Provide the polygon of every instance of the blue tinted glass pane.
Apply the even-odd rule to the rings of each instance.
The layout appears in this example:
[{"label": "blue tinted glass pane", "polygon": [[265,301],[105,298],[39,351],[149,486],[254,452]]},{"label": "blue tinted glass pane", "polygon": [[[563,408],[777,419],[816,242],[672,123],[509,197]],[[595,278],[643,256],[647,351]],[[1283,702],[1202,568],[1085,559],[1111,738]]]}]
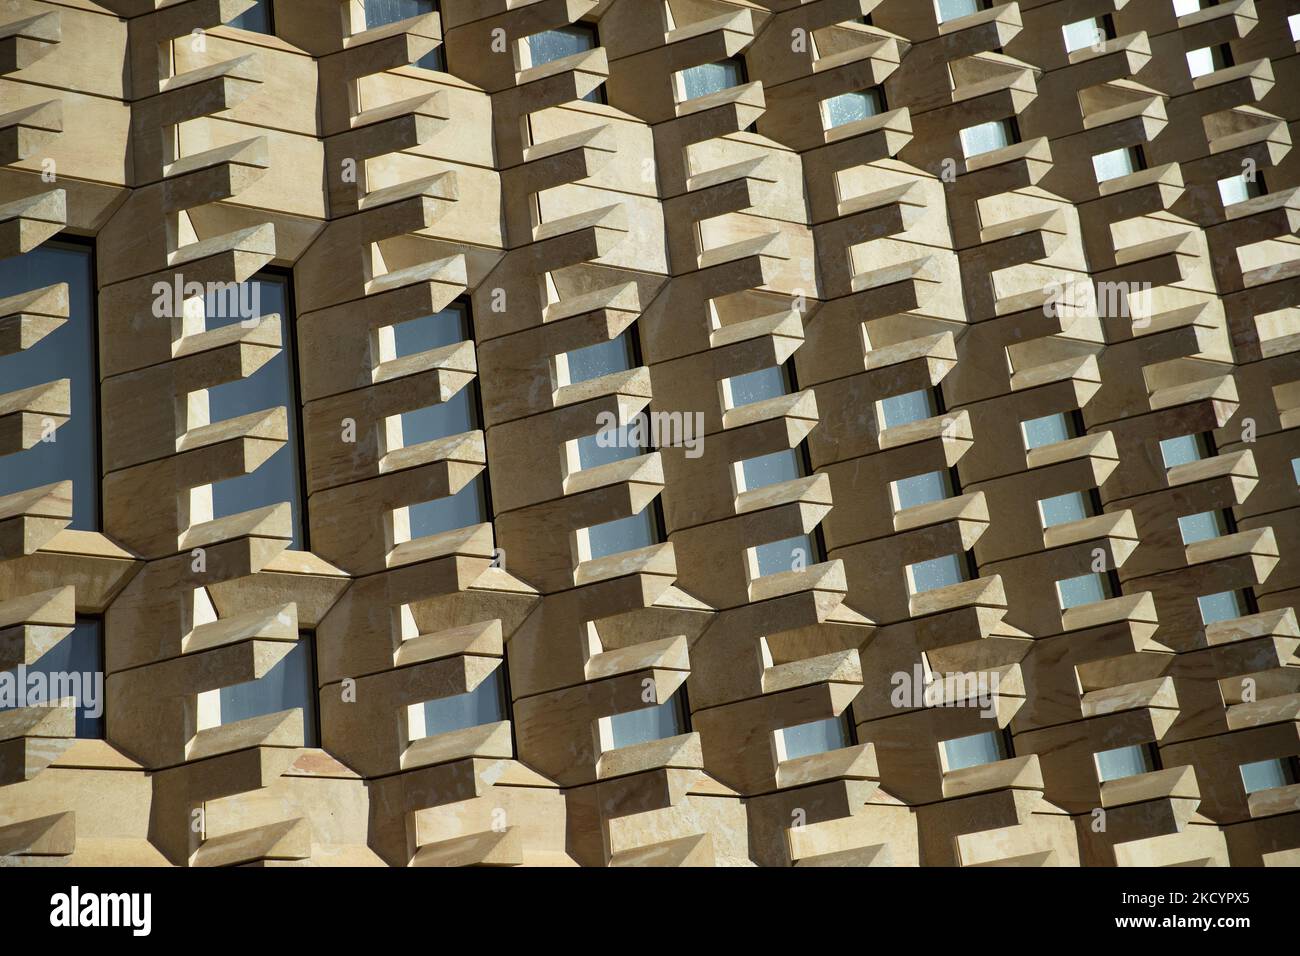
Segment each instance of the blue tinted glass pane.
[{"label": "blue tinted glass pane", "polygon": [[1160,449],[1166,469],[1194,461],[1200,460],[1204,457],[1202,443],[1198,435],[1185,435],[1160,441]]},{"label": "blue tinted glass pane", "polygon": [[806,568],[816,563],[816,555],[811,537],[807,535],[801,535],[757,546],[755,551],[759,577],[771,574],[786,572],[800,568]]},{"label": "blue tinted glass pane", "polygon": [[1198,597],[1198,604],[1203,623],[1208,624],[1240,617],[1246,612],[1237,592],[1233,591],[1226,591],[1214,594]]},{"label": "blue tinted glass pane", "polygon": [[1008,146],[1012,141],[1010,126],[1005,120],[998,120],[963,129],[960,134],[964,155],[970,157]]},{"label": "blue tinted glass pane", "polygon": [[229,21],[227,25],[250,31],[265,34],[272,34],[271,9],[272,0],[255,0],[255,5]]},{"label": "blue tinted glass pane", "polygon": [[938,15],[938,19],[940,23],[966,16],[977,12],[979,8],[977,0],[936,0],[936,8]]},{"label": "blue tinted glass pane", "polygon": [[685,732],[678,704],[675,697],[659,705],[614,715],[609,718],[613,749],[680,735]]},{"label": "blue tinted glass pane", "polygon": [[895,427],[932,417],[937,413],[932,391],[925,389],[890,397],[879,401],[884,427]]},{"label": "blue tinted glass pane", "polygon": [[685,92],[685,99],[689,100],[714,93],[741,84],[742,76],[740,64],[736,61],[730,60],[707,64],[703,64],[681,71]]},{"label": "blue tinted glass pane", "polygon": [[[436,11],[437,6],[434,0],[364,0],[366,29],[370,29]],[[416,61],[414,65],[422,68],[439,71],[445,70],[441,46],[435,48]]]},{"label": "blue tinted glass pane", "polygon": [[1292,460],[1293,471],[1297,484],[1300,484],[1300,457]]},{"label": "blue tinted glass pane", "polygon": [[1104,575],[1093,573],[1072,578],[1057,581],[1060,607],[1066,609],[1107,599],[1107,584]]},{"label": "blue tinted glass pane", "polygon": [[731,398],[731,407],[738,407],[786,394],[787,390],[783,372],[781,366],[774,366],[753,372],[731,377],[727,380]]},{"label": "blue tinted glass pane", "polygon": [[398,358],[458,343],[470,339],[465,310],[453,307],[435,314],[393,325],[395,354]]},{"label": "blue tinted glass pane", "polygon": [[1287,761],[1275,758],[1266,760],[1244,764],[1239,767],[1245,791],[1249,794],[1262,790],[1285,786],[1296,782]]},{"label": "blue tinted glass pane", "polygon": [[532,66],[537,66],[593,49],[596,45],[594,29],[573,24],[573,26],[545,31],[528,37],[528,45]]},{"label": "blue tinted glass pane", "polygon": [[420,15],[436,11],[436,3],[432,0],[364,0],[365,20],[368,29],[396,22]]},{"label": "blue tinted glass pane", "polygon": [[958,583],[967,579],[965,562],[962,557],[955,553],[909,565],[913,584],[913,593],[917,594]]},{"label": "blue tinted glass pane", "polygon": [[73,481],[73,518],[70,527],[80,530],[99,530],[98,382],[96,374],[94,293],[90,249],[48,243],[26,254],[0,260],[0,298],[63,283],[68,284],[69,316],[66,322],[28,349],[0,357],[0,394],[66,379],[70,380],[70,419],[51,433],[52,440],[39,442],[33,447],[6,458],[0,469],[0,496],[65,480]]},{"label": "blue tinted glass pane", "polygon": [[651,507],[648,506],[639,513],[629,517],[590,527],[588,531],[588,537],[591,559],[597,558],[645,547],[655,543],[656,531]]},{"label": "blue tinted glass pane", "polygon": [[641,455],[646,450],[630,442],[627,434],[629,426],[622,426],[613,434],[599,433],[578,439],[579,466],[583,470]]},{"label": "blue tinted glass pane", "polygon": [[504,686],[501,678],[502,670],[499,666],[472,691],[455,696],[429,701],[424,703],[425,735],[430,736],[501,721],[506,719]]},{"label": "blue tinted glass pane", "polygon": [[1001,733],[996,731],[989,732],[943,741],[943,745],[948,771],[957,770],[992,763],[1006,758],[1005,742]]},{"label": "blue tinted glass pane", "polygon": [[316,746],[315,714],[316,710],[312,655],[312,637],[304,633],[285,657],[260,679],[220,689],[221,721],[223,725],[250,718],[297,708],[303,708],[305,746]]},{"label": "blue tinted glass pane", "polygon": [[1221,513],[1217,511],[1210,511],[1178,518],[1179,528],[1184,544],[1189,544],[1218,537],[1226,530]]},{"label": "blue tinted glass pane", "polygon": [[744,490],[753,490],[799,477],[801,469],[799,454],[792,449],[745,460],[741,463],[744,480]]},{"label": "blue tinted glass pane", "polygon": [[629,370],[633,367],[633,355],[630,342],[626,332],[615,339],[567,352],[568,380],[570,384],[575,384],[619,371]]},{"label": "blue tinted glass pane", "polygon": [[1074,437],[1067,416],[1061,413],[1051,415],[1022,422],[1025,444],[1027,450],[1063,441]]},{"label": "blue tinted glass pane", "polygon": [[410,505],[408,509],[408,520],[411,540],[418,538],[467,527],[488,521],[482,472],[455,494],[447,497]]},{"label": "blue tinted glass pane", "polygon": [[1095,756],[1099,781],[1105,781],[1129,777],[1148,772],[1154,769],[1149,748],[1144,745],[1134,745],[1097,753]]},{"label": "blue tinted glass pane", "polygon": [[874,116],[881,112],[881,102],[878,90],[871,90],[846,93],[827,99],[825,105],[828,127],[833,128]]},{"label": "blue tinted glass pane", "polygon": [[843,748],[849,746],[849,738],[843,717],[821,720],[783,729],[782,734],[786,759],[794,759]]},{"label": "blue tinted glass pane", "polygon": [[948,498],[952,492],[948,473],[944,471],[935,471],[898,480],[893,482],[898,510],[919,506]]},{"label": "blue tinted glass pane", "polygon": [[1039,501],[1043,527],[1048,528],[1061,524],[1081,520],[1089,516],[1089,509],[1086,496],[1080,492],[1072,492],[1063,495],[1045,499]]},{"label": "blue tinted glass pane", "polygon": [[68,697],[76,698],[75,736],[79,738],[103,738],[104,687],[102,622],[98,619],[78,617],[70,633],[32,664],[0,674],[0,712],[23,707],[51,705],[57,700]]},{"label": "blue tinted glass pane", "polygon": [[462,434],[477,428],[477,414],[474,396],[475,383],[471,382],[445,402],[403,413],[401,417],[403,446],[407,447],[440,438]]},{"label": "blue tinted glass pane", "polygon": [[295,339],[293,317],[289,312],[286,280],[264,276],[240,285],[240,308],[224,298],[208,297],[206,327],[210,329],[241,322],[241,314],[258,316],[279,314],[281,324],[281,347],[278,353],[248,378],[225,383],[208,389],[209,417],[212,422],[224,421],[252,412],[283,406],[287,410],[288,442],[249,475],[213,483],[213,518],[219,518],[286,501],[292,504],[293,548],[302,549],[303,521],[299,463],[298,402],[293,377]]}]

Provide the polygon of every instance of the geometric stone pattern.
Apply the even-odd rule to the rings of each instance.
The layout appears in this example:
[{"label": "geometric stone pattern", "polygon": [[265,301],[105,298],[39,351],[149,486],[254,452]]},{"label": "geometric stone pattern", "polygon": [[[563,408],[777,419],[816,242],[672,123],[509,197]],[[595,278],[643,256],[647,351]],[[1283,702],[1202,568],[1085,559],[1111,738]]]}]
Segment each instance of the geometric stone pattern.
[{"label": "geometric stone pattern", "polygon": [[[939,23],[933,5],[915,0],[442,0],[439,10],[369,29],[360,0],[274,0],[275,36],[226,26],[254,0],[10,0],[0,18],[0,258],[21,255],[62,232],[95,238],[103,529],[72,531],[70,481],[0,497],[0,668],[31,661],[70,633],[76,613],[104,617],[107,739],[75,739],[70,706],[0,713],[0,857],[29,865],[1294,865],[1300,861],[1300,782],[1247,793],[1239,765],[1300,755],[1300,491],[1293,459],[1300,457],[1300,166],[1289,130],[1300,118],[1295,0],[1232,0],[1178,17],[1167,0],[1020,0]],[[208,328],[202,314],[159,319],[151,310],[156,282],[242,283],[269,266],[292,270],[295,316]],[[302,707],[222,725],[203,716],[213,692],[265,676],[301,640],[314,640],[320,747]],[[296,549],[289,502],[213,518],[211,485],[254,472],[299,434],[310,550]],[[685,413],[702,428],[701,454],[670,440],[589,469],[576,448],[604,416],[626,425],[643,413]],[[251,376],[279,352],[296,335],[298,404],[210,422],[207,390]],[[18,470],[43,425],[68,419],[67,381],[0,393],[0,456]],[[428,736],[411,725],[420,706],[500,679],[509,690],[507,718]],[[29,348],[68,317],[66,287],[0,300],[0,355]],[[408,510],[478,483],[490,489],[491,521],[412,538]],[[482,420],[471,431],[407,446],[395,420],[468,391],[479,397]],[[455,306],[472,317],[472,339],[399,357],[393,328]],[[611,747],[611,718],[669,701],[690,714],[672,735]],[[593,558],[588,528],[642,514],[662,525],[650,545]],[[582,21],[598,29],[599,45],[533,66],[528,37]],[[628,369],[577,381],[566,355],[625,336],[636,348]],[[1002,759],[952,768],[942,743],[997,727]],[[743,58],[740,81],[688,99],[680,71]],[[1147,771],[1100,782],[1094,753],[1146,747]],[[948,477],[947,495],[902,507],[892,483],[935,472]],[[1014,142],[967,157],[963,129],[1013,120]],[[767,455],[802,463],[793,477],[749,489],[745,463]],[[965,563],[954,581],[923,591],[907,568],[953,554]],[[1043,529],[1038,501],[1085,493],[1091,512]],[[874,87],[878,108],[831,126],[825,101]],[[786,727],[840,726],[836,745],[792,756]],[[1229,533],[1185,545],[1178,518],[1226,511]],[[763,549],[805,535],[811,549],[777,573],[757,574]],[[1090,157],[1134,147],[1142,167],[1098,184]],[[1107,594],[1061,610],[1056,582],[1097,574]],[[1239,614],[1203,624],[1198,596],[1249,589]],[[741,404],[740,382],[784,365],[785,393]],[[1257,169],[1268,191],[1225,206],[1218,181]],[[1067,53],[1062,27],[1105,16],[1110,36]],[[1022,423],[1060,414],[1071,434],[1028,449]],[[1160,442],[1208,433],[1203,456],[1168,468]],[[1231,57],[1194,79],[1185,52],[1226,45]],[[933,406],[897,424],[890,411],[919,392]]]}]

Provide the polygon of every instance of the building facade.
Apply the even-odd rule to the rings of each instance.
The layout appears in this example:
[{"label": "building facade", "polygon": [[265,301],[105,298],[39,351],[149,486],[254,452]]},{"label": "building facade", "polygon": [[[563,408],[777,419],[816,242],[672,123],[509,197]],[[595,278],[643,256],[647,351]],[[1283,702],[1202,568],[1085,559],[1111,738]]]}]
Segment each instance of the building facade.
[{"label": "building facade", "polygon": [[1299,0],[76,0],[0,0],[0,862],[36,865],[1300,865],[1300,169],[1290,130],[1300,119]]}]

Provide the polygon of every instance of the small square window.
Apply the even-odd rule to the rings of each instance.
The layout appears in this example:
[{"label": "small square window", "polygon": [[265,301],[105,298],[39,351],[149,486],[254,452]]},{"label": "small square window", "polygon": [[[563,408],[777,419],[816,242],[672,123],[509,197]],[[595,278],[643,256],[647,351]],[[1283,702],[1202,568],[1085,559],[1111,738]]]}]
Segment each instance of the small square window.
[{"label": "small square window", "polygon": [[988,122],[960,130],[960,137],[964,155],[968,158],[1009,146],[1020,141],[1013,120],[1004,119]]},{"label": "small square window", "polygon": [[940,470],[893,481],[891,487],[895,509],[899,511],[946,499],[952,496],[951,480],[948,471]]},{"label": "small square window", "polygon": [[791,760],[844,748],[850,745],[851,741],[845,716],[810,722],[776,731],[780,744],[780,760]]},{"label": "small square window", "polygon": [[593,560],[611,555],[644,548],[656,543],[657,533],[652,507],[648,506],[640,512],[631,516],[589,527],[579,532],[586,535],[588,556],[582,560]]},{"label": "small square window", "polygon": [[314,682],[313,646],[314,636],[309,632],[300,632],[299,638],[286,655],[259,679],[221,688],[218,693],[217,726],[298,708],[303,710],[304,747],[317,747],[316,710],[316,690]]},{"label": "small square window", "polygon": [[675,694],[661,704],[613,715],[607,718],[609,749],[616,749],[678,736],[687,732],[687,726],[680,694]]},{"label": "small square window", "polygon": [[866,90],[846,93],[826,99],[822,102],[825,128],[831,129],[878,115],[886,110],[883,90],[878,86]]},{"label": "small square window", "polygon": [[1067,54],[1083,49],[1101,45],[1105,40],[1114,38],[1114,31],[1110,16],[1090,18],[1062,26]]},{"label": "small square window", "polygon": [[1100,752],[1094,755],[1099,782],[1125,778],[1150,772],[1157,769],[1151,745],[1139,744]]},{"label": "small square window", "polygon": [[424,723],[422,736],[427,737],[507,720],[507,713],[504,682],[502,678],[504,663],[494,670],[470,692],[428,701],[421,705]]},{"label": "small square window", "polygon": [[1099,183],[1124,176],[1145,168],[1145,162],[1139,147],[1123,147],[1093,157],[1092,161],[1096,178]]},{"label": "small square window", "polygon": [[982,733],[943,741],[941,745],[944,757],[945,769],[951,771],[998,762],[1006,759],[1010,756],[1004,734],[1000,731],[989,731]]},{"label": "small square window", "polygon": [[735,408],[787,394],[788,390],[784,369],[780,366],[773,366],[753,372],[731,377],[724,380],[723,385],[728,408]]},{"label": "small square window", "polygon": [[741,491],[754,490],[800,477],[802,471],[800,454],[796,450],[790,449],[748,459],[737,463],[741,479]]},{"label": "small square window", "polygon": [[1300,782],[1297,778],[1296,757],[1263,760],[1240,765],[1239,770],[1246,794],[1250,794],[1263,790],[1289,786]]},{"label": "small square window", "polygon": [[1203,459],[1209,456],[1208,444],[1203,435],[1185,435],[1167,439],[1161,441],[1159,446],[1166,469]]},{"label": "small square window", "polygon": [[[576,23],[565,27],[544,31],[527,37],[528,56],[530,65],[536,67],[561,59],[594,49],[599,45],[596,29],[592,24]],[[584,100],[591,102],[604,102],[603,86],[584,96]]]},{"label": "small square window", "polygon": [[228,22],[229,26],[266,35],[274,35],[272,12],[272,0],[254,0],[254,5]]},{"label": "small square window", "polygon": [[[364,0],[364,10],[366,29],[371,29],[430,13],[437,12],[436,0]],[[413,65],[421,68],[444,72],[446,67],[442,56],[442,47],[439,45],[418,60]]]},{"label": "small square window", "polygon": [[645,454],[646,449],[631,441],[630,429],[635,426],[623,425],[611,433],[599,432],[576,439],[579,470],[586,470]]},{"label": "small square window", "polygon": [[1264,194],[1265,191],[1261,176],[1257,173],[1252,177],[1248,179],[1245,172],[1238,175],[1219,180],[1217,184],[1222,203],[1226,207]]},{"label": "small square window", "polygon": [[790,538],[768,543],[750,548],[757,577],[803,569],[819,562],[818,554],[815,542],[810,535],[798,535]]},{"label": "small square window", "polygon": [[889,397],[878,402],[880,417],[885,428],[891,428],[934,417],[938,412],[933,389],[924,389]]},{"label": "small square window", "polygon": [[935,0],[935,7],[937,18],[937,22],[941,24],[956,19],[968,16],[988,8],[987,0]]},{"label": "small square window", "polygon": [[1225,591],[1213,594],[1201,596],[1197,598],[1198,605],[1203,623],[1207,625],[1241,617],[1246,613],[1246,605],[1238,591]]},{"label": "small square window", "polygon": [[1071,578],[1056,581],[1060,608],[1064,611],[1075,607],[1107,600],[1112,596],[1108,578],[1104,573],[1091,573]]},{"label": "small square window", "polygon": [[452,306],[437,313],[392,325],[394,357],[400,358],[452,345],[471,338],[466,309],[462,306]]},{"label": "small square window", "polygon": [[1178,521],[1180,532],[1184,545],[1189,545],[1194,543],[1219,537],[1227,533],[1227,525],[1222,511],[1208,511],[1201,513],[1180,517]]},{"label": "small square window", "polygon": [[1290,35],[1293,41],[1300,42],[1300,13],[1296,13],[1288,16],[1287,22]]},{"label": "small square window", "polygon": [[1081,520],[1094,515],[1094,510],[1092,506],[1091,496],[1081,492],[1071,492],[1062,495],[1040,500],[1038,504],[1042,525],[1044,529]]},{"label": "small square window", "polygon": [[561,385],[576,384],[620,371],[625,371],[634,367],[632,343],[629,334],[625,332],[615,339],[569,351],[556,359],[557,379]]},{"label": "small square window", "polygon": [[1187,52],[1186,56],[1190,75],[1194,79],[1234,65],[1229,44],[1221,44],[1213,47],[1207,47]]},{"label": "small square window", "polygon": [[1178,18],[1198,11],[1206,5],[1200,0],[1173,0],[1174,13]]},{"label": "small square window", "polygon": [[679,72],[683,94],[683,101],[691,100],[716,93],[729,88],[741,85],[746,82],[744,62],[738,57],[733,57],[727,60],[695,66]]},{"label": "small square window", "polygon": [[912,594],[919,594],[968,580],[966,559],[960,554],[949,554],[941,557],[915,563],[907,566],[906,571],[909,583],[909,589]]},{"label": "small square window", "polygon": [[1078,436],[1073,417],[1065,413],[1056,413],[1046,416],[1021,422],[1026,451],[1068,440]]}]

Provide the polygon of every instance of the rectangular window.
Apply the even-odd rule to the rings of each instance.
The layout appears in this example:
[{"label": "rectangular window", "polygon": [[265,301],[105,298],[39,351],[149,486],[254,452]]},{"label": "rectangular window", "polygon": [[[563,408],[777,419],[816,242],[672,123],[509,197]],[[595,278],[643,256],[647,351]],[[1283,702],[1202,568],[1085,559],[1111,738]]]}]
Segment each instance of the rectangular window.
[{"label": "rectangular window", "polygon": [[793,760],[851,746],[851,735],[848,724],[848,711],[844,715],[776,730],[779,760]]},{"label": "rectangular window", "polygon": [[787,394],[789,390],[784,368],[780,366],[772,366],[756,371],[724,379],[722,384],[726,408],[735,408]]},{"label": "rectangular window", "polygon": [[1287,21],[1289,32],[1293,41],[1300,42],[1300,13],[1296,13],[1288,16]]},{"label": "rectangular window", "polygon": [[968,580],[968,571],[966,557],[961,554],[949,554],[941,557],[911,564],[906,567],[906,573],[911,594],[918,594],[959,583]]},{"label": "rectangular window", "polygon": [[[428,737],[506,720],[508,714],[503,670],[505,666],[504,661],[473,690],[466,693],[428,701],[418,706],[423,716],[423,727],[412,727],[412,737]],[[414,734],[415,730],[422,730],[421,734]]]},{"label": "rectangular window", "polygon": [[1202,10],[1205,6],[1214,5],[1205,3],[1201,0],[1173,0],[1174,13],[1178,18]]},{"label": "rectangular window", "polygon": [[1085,19],[1062,26],[1067,53],[1072,53],[1079,50],[1095,46],[1099,47],[1107,40],[1115,37],[1113,22],[1110,15]]},{"label": "rectangular window", "polygon": [[[366,28],[370,29],[438,11],[437,3],[433,0],[364,0],[364,8]],[[439,71],[446,71],[442,55],[442,47],[438,46],[413,64],[418,67]]]},{"label": "rectangular window", "polygon": [[274,35],[274,30],[272,8],[272,0],[254,0],[254,5],[228,22],[229,26],[266,35]]},{"label": "rectangular window", "polygon": [[1223,205],[1228,206],[1265,194],[1266,190],[1261,173],[1256,172],[1250,179],[1244,172],[1235,176],[1225,178],[1218,181],[1217,185]]},{"label": "rectangular window", "polygon": [[797,449],[790,449],[736,462],[738,491],[748,491],[791,480],[801,476],[802,470],[802,459]]},{"label": "rectangular window", "polygon": [[255,304],[257,317],[278,313],[281,325],[281,347],[278,353],[248,377],[208,388],[209,420],[214,423],[282,405],[287,411],[288,441],[252,473],[212,484],[213,519],[233,515],[281,502],[290,502],[292,512],[293,549],[305,550],[305,520],[301,478],[300,409],[296,379],[295,326],[288,277],[261,272],[239,287],[238,304],[234,295],[209,294],[205,306],[205,327],[209,330],[245,321],[251,316],[241,315],[241,304]]},{"label": "rectangular window", "polygon": [[956,19],[971,15],[981,10],[988,8],[987,0],[935,0],[935,7],[937,18],[937,22],[941,24]]},{"label": "rectangular window", "polygon": [[1225,591],[1217,593],[1198,597],[1197,601],[1203,623],[1207,625],[1244,616],[1247,612],[1247,604],[1239,591]]},{"label": "rectangular window", "polygon": [[[553,29],[530,35],[527,39],[530,66],[535,67],[594,49],[599,45],[596,27],[585,23],[576,23],[565,27]],[[601,86],[583,98],[591,102],[605,102],[604,90]]]},{"label": "rectangular window", "polygon": [[841,94],[822,101],[823,119],[824,128],[831,129],[881,114],[886,110],[883,88],[877,86],[866,90]]},{"label": "rectangular window", "polygon": [[1106,600],[1112,596],[1108,575],[1100,573],[1092,573],[1071,578],[1056,581],[1059,605],[1062,610]]},{"label": "rectangular window", "polygon": [[1160,441],[1159,447],[1166,469],[1210,457],[1211,449],[1205,436],[1201,434],[1180,436]]},{"label": "rectangular window", "polygon": [[933,417],[938,414],[938,404],[935,399],[934,388],[919,390],[887,398],[877,402],[879,417],[884,428],[892,428]]},{"label": "rectangular window", "polygon": [[945,771],[953,771],[975,766],[980,766],[1008,759],[1010,755],[1005,733],[999,731],[990,731],[982,733],[948,740],[941,743]]},{"label": "rectangular window", "polygon": [[1020,141],[1014,119],[1001,119],[962,129],[960,135],[964,156],[969,158],[1009,146]]},{"label": "rectangular window", "polygon": [[896,511],[944,500],[953,495],[950,473],[944,469],[897,480],[891,483],[891,490]]},{"label": "rectangular window", "polygon": [[1293,785],[1300,781],[1300,776],[1297,772],[1297,757],[1286,757],[1253,762],[1238,766],[1245,792],[1249,794],[1264,790]]},{"label": "rectangular window", "polygon": [[61,699],[72,697],[76,700],[75,733],[76,738],[104,738],[104,679],[103,622],[98,618],[78,616],[70,633],[20,672],[15,668],[0,676],[0,712],[24,707],[51,706]]},{"label": "rectangular window", "polygon": [[1021,424],[1026,451],[1078,437],[1078,430],[1073,416],[1065,413],[1056,413],[1051,415],[1023,421]]},{"label": "rectangular window", "polygon": [[1098,780],[1102,782],[1134,776],[1153,771],[1159,768],[1151,744],[1139,744],[1108,750],[1094,754]]},{"label": "rectangular window", "polygon": [[614,339],[579,348],[554,357],[556,382],[560,386],[576,384],[635,367],[634,351],[629,329]]},{"label": "rectangular window", "polygon": [[677,736],[687,733],[689,724],[684,711],[684,693],[675,693],[666,701],[658,705],[613,715],[603,719],[602,740],[606,743],[605,750],[621,748]]},{"label": "rectangular window", "polygon": [[1092,161],[1096,178],[1099,183],[1124,176],[1145,168],[1145,161],[1141,148],[1136,146],[1121,148],[1093,156]]},{"label": "rectangular window", "polygon": [[1190,75],[1194,79],[1234,65],[1229,44],[1224,43],[1213,47],[1207,47],[1187,52],[1186,56]]},{"label": "rectangular window", "polygon": [[[0,355],[0,395],[68,379],[70,388],[69,418],[61,423],[53,417],[41,432],[49,437],[7,459],[0,469],[0,496],[68,480],[73,481],[72,528],[85,531],[100,530],[100,484],[97,338],[92,246],[52,240],[22,255],[0,260],[0,300],[67,283],[69,311],[67,320],[36,318],[32,335],[53,328],[24,350]],[[9,307],[21,313],[21,304],[10,302]]]},{"label": "rectangular window", "polygon": [[746,83],[746,73],[743,59],[739,57],[732,57],[726,60],[699,65],[680,71],[677,75],[680,79],[681,100],[686,101],[713,94]]},{"label": "rectangular window", "polygon": [[652,504],[647,506],[639,513],[579,530],[580,550],[580,559],[586,561],[647,547],[658,542],[657,528]]},{"label": "rectangular window", "polygon": [[1197,542],[1219,537],[1228,533],[1228,525],[1222,511],[1210,511],[1178,518],[1178,522],[1181,536],[1184,544],[1189,545]]},{"label": "rectangular window", "polygon": [[219,708],[215,716],[217,725],[225,725],[252,718],[299,708],[303,711],[304,746],[313,747],[318,745],[316,714],[316,692],[314,670],[314,634],[303,630],[289,652],[260,679],[222,688],[218,692]]},{"label": "rectangular window", "polygon": [[819,562],[819,551],[813,536],[805,534],[756,546],[748,549],[751,559],[751,577],[761,577],[773,574],[805,569]]},{"label": "rectangular window", "polygon": [[1084,519],[1095,515],[1090,495],[1083,492],[1071,492],[1066,494],[1039,500],[1038,504],[1043,529]]}]

